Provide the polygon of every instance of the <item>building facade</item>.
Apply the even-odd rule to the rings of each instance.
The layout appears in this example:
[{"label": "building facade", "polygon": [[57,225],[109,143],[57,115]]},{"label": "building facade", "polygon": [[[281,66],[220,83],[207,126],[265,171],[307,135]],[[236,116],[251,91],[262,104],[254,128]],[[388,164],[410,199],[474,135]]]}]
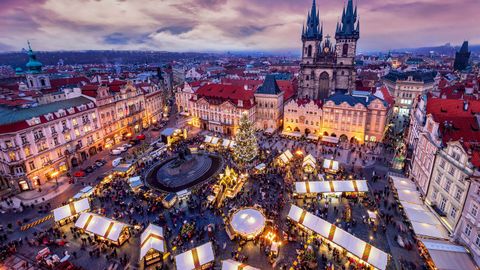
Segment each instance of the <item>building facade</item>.
[{"label": "building facade", "polygon": [[322,106],[321,102],[307,99],[293,99],[285,104],[283,121],[284,125],[283,132],[285,134],[290,134],[296,132],[307,137],[313,138],[317,138],[321,135],[322,121]]},{"label": "building facade", "polygon": [[279,87],[275,79],[275,75],[267,75],[264,82],[256,91],[254,95],[255,99],[256,107],[256,118],[255,124],[256,128],[261,130],[268,131],[272,133],[281,127],[283,119],[284,107],[284,93]]},{"label": "building facade", "polygon": [[454,235],[456,240],[462,243],[468,247],[473,258],[478,265],[480,265],[480,195],[480,176],[477,169],[477,171],[474,176],[471,177],[470,188],[466,197],[466,201],[461,214],[461,217]]},{"label": "building facade", "polygon": [[92,101],[84,97],[76,98],[25,109],[14,109],[2,108],[2,118],[0,122],[0,142],[1,150],[0,168],[3,179],[8,181],[9,187],[15,190],[21,191],[39,188],[47,181],[55,179],[59,174],[79,165],[88,158],[96,153],[101,145],[102,134],[100,128],[96,106]]}]

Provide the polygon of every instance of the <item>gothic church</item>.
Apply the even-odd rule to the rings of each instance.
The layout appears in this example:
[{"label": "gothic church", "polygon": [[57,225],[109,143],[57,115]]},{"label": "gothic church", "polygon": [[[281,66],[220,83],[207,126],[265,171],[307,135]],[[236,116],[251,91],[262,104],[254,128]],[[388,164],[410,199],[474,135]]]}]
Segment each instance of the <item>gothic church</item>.
[{"label": "gothic church", "polygon": [[323,100],[332,94],[336,92],[350,93],[355,87],[355,79],[356,75],[355,66],[355,59],[357,42],[359,38],[359,22],[357,19],[357,8],[353,6],[352,0],[348,0],[347,6],[343,10],[341,22],[337,22],[335,36],[336,44],[333,45],[328,34],[323,39],[323,23],[321,24],[320,19],[315,0],[313,0],[312,7],[308,15],[307,24],[303,26],[301,39],[303,44],[301,65],[300,66],[300,80],[298,96],[302,98],[316,99]]}]

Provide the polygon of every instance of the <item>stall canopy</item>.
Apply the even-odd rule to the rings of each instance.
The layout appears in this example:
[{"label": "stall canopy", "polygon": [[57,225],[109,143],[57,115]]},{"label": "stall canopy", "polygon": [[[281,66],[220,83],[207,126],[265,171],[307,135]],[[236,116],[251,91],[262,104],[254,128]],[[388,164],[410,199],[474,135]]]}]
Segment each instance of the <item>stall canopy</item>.
[{"label": "stall canopy", "polygon": [[90,210],[90,205],[87,197],[83,199],[76,201],[74,201],[66,205],[60,207],[53,210],[54,220],[56,222],[76,215],[82,212]]},{"label": "stall canopy", "polygon": [[381,270],[385,270],[388,262],[389,255],[383,251],[350,234],[342,229],[308,212],[295,205],[292,205],[288,214],[288,218],[314,232],[329,240],[337,245],[342,247],[360,259]]},{"label": "stall canopy", "polygon": [[338,181],[315,181],[295,182],[295,191],[297,194],[314,193],[325,193],[348,192],[368,192],[367,180],[340,180]]},{"label": "stall canopy", "polygon": [[211,242],[207,242],[207,243],[192,249],[180,254],[175,257],[176,269],[181,270],[192,270],[200,267],[215,260],[214,255],[212,244]]},{"label": "stall canopy", "polygon": [[205,138],[204,142],[207,143],[211,143],[212,139],[212,136],[206,135]]},{"label": "stall canopy", "polygon": [[236,144],[236,142],[235,141],[231,141],[230,146],[230,148],[234,148]]},{"label": "stall canopy", "polygon": [[339,169],[339,165],[338,161],[333,160],[329,159],[324,159],[323,164],[323,168],[326,169],[336,171]]},{"label": "stall canopy", "polygon": [[406,215],[412,226],[415,233],[418,237],[423,237],[437,239],[448,239],[449,237],[447,231],[440,221],[423,202],[420,194],[417,190],[415,185],[409,179],[400,177],[390,176],[399,200]]},{"label": "stall canopy", "polygon": [[237,211],[232,215],[231,219],[230,224],[233,230],[243,236],[248,237],[255,237],[262,232],[265,227],[266,220],[263,214],[259,210],[252,208],[245,208]]},{"label": "stall canopy", "polygon": [[459,269],[466,270],[474,270],[478,269],[470,257],[467,251],[464,247],[453,244],[447,241],[429,240],[421,240],[423,244],[427,250],[432,260],[435,265],[436,269],[441,270]]},{"label": "stall canopy", "polygon": [[104,217],[91,213],[82,213],[79,217],[75,224],[75,227],[82,229],[86,231],[102,237],[112,241],[117,242],[122,232],[128,225],[121,222],[117,221]]},{"label": "stall canopy", "polygon": [[211,143],[213,145],[217,145],[219,142],[219,138],[217,137],[213,137]]},{"label": "stall canopy", "polygon": [[282,135],[286,136],[297,137],[295,138],[299,138],[303,135],[299,132],[290,132],[284,131],[283,130]]},{"label": "stall canopy", "polygon": [[94,192],[94,188],[91,186],[87,186],[82,189],[76,194],[71,198],[74,200],[76,200],[90,196]]},{"label": "stall canopy", "polygon": [[314,134],[308,134],[307,139],[312,140],[318,140],[319,136]]},{"label": "stall canopy", "polygon": [[139,187],[143,185],[143,181],[142,183],[141,178],[140,176],[137,176],[129,178],[129,184],[132,189],[135,188]]},{"label": "stall canopy", "polygon": [[112,170],[114,171],[114,172],[125,173],[129,171],[132,166],[132,164],[128,163],[126,164],[120,164]]},{"label": "stall canopy", "polygon": [[339,142],[339,138],[330,136],[323,136],[322,138],[322,142],[332,143],[333,144],[337,144]]},{"label": "stall canopy", "polygon": [[289,161],[293,158],[293,154],[288,149],[282,153],[279,157],[280,160],[285,164],[289,163]]},{"label": "stall canopy", "polygon": [[235,261],[231,259],[227,259],[229,260],[223,260],[222,263],[222,270],[260,270],[260,269]]},{"label": "stall canopy", "polygon": [[263,163],[261,163],[256,166],[255,167],[256,170],[260,171],[265,169],[266,167],[267,166]]},{"label": "stall canopy", "polygon": [[222,145],[224,148],[228,148],[231,142],[231,140],[227,139],[223,139]]},{"label": "stall canopy", "polygon": [[302,165],[303,167],[307,166],[310,166],[314,168],[316,165],[316,159],[310,154],[308,154],[308,155],[304,157]]},{"label": "stall canopy", "polygon": [[161,253],[165,253],[166,249],[165,248],[165,241],[163,233],[163,229],[161,227],[151,224],[149,224],[149,225],[141,235],[140,258],[141,260],[150,250],[154,250],[157,251]]}]

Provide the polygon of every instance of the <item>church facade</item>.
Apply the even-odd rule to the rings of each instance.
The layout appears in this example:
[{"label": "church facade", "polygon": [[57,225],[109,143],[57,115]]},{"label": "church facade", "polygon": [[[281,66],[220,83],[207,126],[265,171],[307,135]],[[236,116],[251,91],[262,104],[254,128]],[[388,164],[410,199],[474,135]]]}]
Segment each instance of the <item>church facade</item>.
[{"label": "church facade", "polygon": [[335,35],[335,44],[332,43],[329,35],[323,37],[323,25],[320,21],[319,11],[317,9],[315,0],[313,0],[312,7],[307,18],[307,24],[303,27],[301,39],[302,41],[302,58],[300,68],[299,88],[298,97],[303,98],[323,100],[336,92],[351,93],[355,86],[356,71],[355,70],[355,57],[360,25],[357,16],[357,9],[353,4],[352,0],[348,0],[347,6],[343,9],[341,22],[337,23]]}]

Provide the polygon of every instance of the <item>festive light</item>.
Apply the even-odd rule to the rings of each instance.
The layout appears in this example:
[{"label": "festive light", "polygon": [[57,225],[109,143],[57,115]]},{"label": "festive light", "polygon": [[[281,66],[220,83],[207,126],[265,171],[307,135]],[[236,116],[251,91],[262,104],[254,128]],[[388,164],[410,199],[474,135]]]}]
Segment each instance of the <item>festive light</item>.
[{"label": "festive light", "polygon": [[258,154],[258,147],[257,140],[255,136],[253,125],[248,119],[247,113],[243,113],[240,119],[239,128],[235,138],[236,144],[234,150],[234,157],[240,164],[244,165],[253,160]]}]

